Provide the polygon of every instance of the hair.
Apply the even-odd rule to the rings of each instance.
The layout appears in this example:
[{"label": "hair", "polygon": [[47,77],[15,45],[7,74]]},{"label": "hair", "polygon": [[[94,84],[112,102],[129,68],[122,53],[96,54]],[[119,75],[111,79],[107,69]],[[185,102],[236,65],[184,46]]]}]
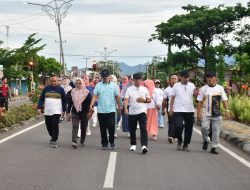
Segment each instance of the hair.
[{"label": "hair", "polygon": [[2,80],[7,79],[7,77],[2,77]]},{"label": "hair", "polygon": [[55,77],[59,77],[55,74],[53,74],[50,76],[50,78]]}]

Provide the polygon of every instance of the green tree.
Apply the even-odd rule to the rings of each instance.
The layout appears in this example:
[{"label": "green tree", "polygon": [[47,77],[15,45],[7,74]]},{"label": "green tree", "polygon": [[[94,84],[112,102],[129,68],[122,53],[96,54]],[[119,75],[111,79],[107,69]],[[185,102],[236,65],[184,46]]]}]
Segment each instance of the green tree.
[{"label": "green tree", "polygon": [[112,75],[114,70],[114,75],[118,77],[120,77],[121,73],[121,69],[119,67],[119,63],[115,61],[111,60],[109,60],[106,62],[105,62],[101,60],[101,62],[100,60],[97,64],[98,66],[98,70],[108,69],[110,73],[110,75],[111,73]]},{"label": "green tree", "polygon": [[156,34],[153,34],[151,40],[156,39],[167,45],[174,45],[180,48],[191,49],[196,51],[200,59],[204,60],[205,70],[205,74],[213,63],[212,56],[215,56],[212,48],[211,47],[213,42],[216,38],[224,38],[228,34],[235,30],[237,26],[234,22],[238,21],[244,17],[250,15],[249,7],[244,7],[240,4],[235,5],[237,6],[231,7],[226,7],[223,5],[213,8],[208,7],[210,6],[203,6],[199,7],[190,5],[182,7],[187,13],[180,15],[176,15],[171,18],[166,22],[162,22],[162,23],[156,26]]},{"label": "green tree", "polygon": [[62,71],[62,67],[58,61],[56,59],[52,58],[46,58],[43,56],[38,56],[37,59],[37,63],[35,64],[34,71],[35,81],[39,81],[38,80],[39,73],[40,74],[44,76],[55,74],[59,75]]}]

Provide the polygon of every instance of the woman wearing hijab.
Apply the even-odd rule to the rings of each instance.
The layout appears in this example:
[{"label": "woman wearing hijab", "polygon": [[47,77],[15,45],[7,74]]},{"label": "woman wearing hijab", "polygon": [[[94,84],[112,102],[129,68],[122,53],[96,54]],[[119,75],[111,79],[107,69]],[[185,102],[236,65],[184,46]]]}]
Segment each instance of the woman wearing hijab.
[{"label": "woman wearing hijab", "polygon": [[[83,77],[83,81],[85,84],[87,90],[88,90],[92,97],[94,91],[94,87],[91,85],[90,84],[90,80],[88,75],[84,75]],[[90,124],[90,123],[89,121],[87,128],[87,130],[86,135],[89,136],[91,135]],[[79,133],[80,135],[80,131],[79,129]],[[79,134],[78,136],[80,136]]]},{"label": "woman wearing hijab", "polygon": [[[88,113],[89,113],[89,109],[91,100],[91,96],[89,92],[86,88],[85,84],[82,79],[78,78],[75,83],[76,83],[76,88],[72,89],[67,95],[67,99],[69,104],[68,106],[67,113],[68,122],[72,117],[72,145],[75,149],[76,148],[78,147],[77,142],[77,136],[79,127],[79,123],[81,127],[81,138],[80,140],[81,146],[84,146],[86,136],[86,132],[88,123],[88,120],[90,116]],[[71,116],[70,114],[71,111]]]},{"label": "woman wearing hijab", "polygon": [[61,86],[64,90],[65,92],[66,95],[72,88],[69,84],[69,79],[68,81],[67,77],[63,77],[62,83]]},{"label": "woman wearing hijab", "polygon": [[[67,77],[63,77],[62,82],[60,86],[64,89],[66,96],[67,94],[72,88],[69,84],[69,81]],[[61,123],[64,119],[64,117],[61,117],[60,120]],[[66,104],[66,108],[68,104],[68,103],[67,101]]]},{"label": "woman wearing hijab", "polygon": [[151,97],[151,103],[148,103],[147,106],[147,131],[149,136],[152,136],[153,140],[157,140],[158,130],[158,122],[157,113],[157,109],[160,109],[160,103],[159,99],[155,90],[155,86],[153,81],[151,80],[147,80],[145,81],[144,82],[144,86],[148,89],[150,97]]},{"label": "woman wearing hijab", "polygon": [[[126,92],[128,88],[128,87],[133,86],[133,82],[131,79],[130,82],[127,76],[124,76],[122,82],[122,88],[120,97],[122,102],[123,105],[123,103]],[[121,114],[122,116],[122,130],[124,133],[128,133],[127,134],[128,139],[130,137],[129,128],[128,121],[128,117],[129,116],[125,115],[124,111],[124,107]],[[128,104],[128,108],[129,110],[129,106]]]}]

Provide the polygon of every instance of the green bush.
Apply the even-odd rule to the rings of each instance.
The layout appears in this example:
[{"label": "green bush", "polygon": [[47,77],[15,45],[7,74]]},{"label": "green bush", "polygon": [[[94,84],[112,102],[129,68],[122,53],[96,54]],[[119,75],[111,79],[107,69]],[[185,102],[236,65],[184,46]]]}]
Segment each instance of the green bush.
[{"label": "green bush", "polygon": [[0,117],[0,128],[7,127],[9,127],[14,124],[18,124],[24,121],[36,116],[36,110],[31,106],[33,105],[25,104],[13,108],[8,111],[4,112]]},{"label": "green bush", "polygon": [[232,118],[238,121],[240,121],[246,123],[250,123],[250,97],[246,96],[242,96],[238,95],[229,98],[229,106]]}]

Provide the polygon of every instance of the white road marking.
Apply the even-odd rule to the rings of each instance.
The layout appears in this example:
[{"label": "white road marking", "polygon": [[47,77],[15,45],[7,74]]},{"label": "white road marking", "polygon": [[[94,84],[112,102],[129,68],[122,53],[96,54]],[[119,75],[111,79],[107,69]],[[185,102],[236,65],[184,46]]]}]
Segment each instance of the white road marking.
[{"label": "white road marking", "polygon": [[[243,158],[241,157],[237,154],[230,150],[224,146],[220,144],[219,143],[219,148],[220,148],[225,152],[229,154],[231,156],[236,159],[243,164],[249,168],[250,168],[250,162],[249,162]],[[195,132],[199,134],[200,135],[202,135],[200,131],[198,129],[194,128],[193,128]]]},{"label": "white road marking", "polygon": [[43,121],[41,122],[36,124],[31,126],[32,127],[29,127],[21,131],[7,137],[1,140],[0,139],[0,144],[1,144],[19,135],[28,131],[41,125],[45,123],[45,121]]},{"label": "white road marking", "polygon": [[103,188],[109,188],[113,189],[114,179],[115,171],[117,156],[117,152],[111,152],[110,155],[108,165],[107,167],[105,179]]}]

